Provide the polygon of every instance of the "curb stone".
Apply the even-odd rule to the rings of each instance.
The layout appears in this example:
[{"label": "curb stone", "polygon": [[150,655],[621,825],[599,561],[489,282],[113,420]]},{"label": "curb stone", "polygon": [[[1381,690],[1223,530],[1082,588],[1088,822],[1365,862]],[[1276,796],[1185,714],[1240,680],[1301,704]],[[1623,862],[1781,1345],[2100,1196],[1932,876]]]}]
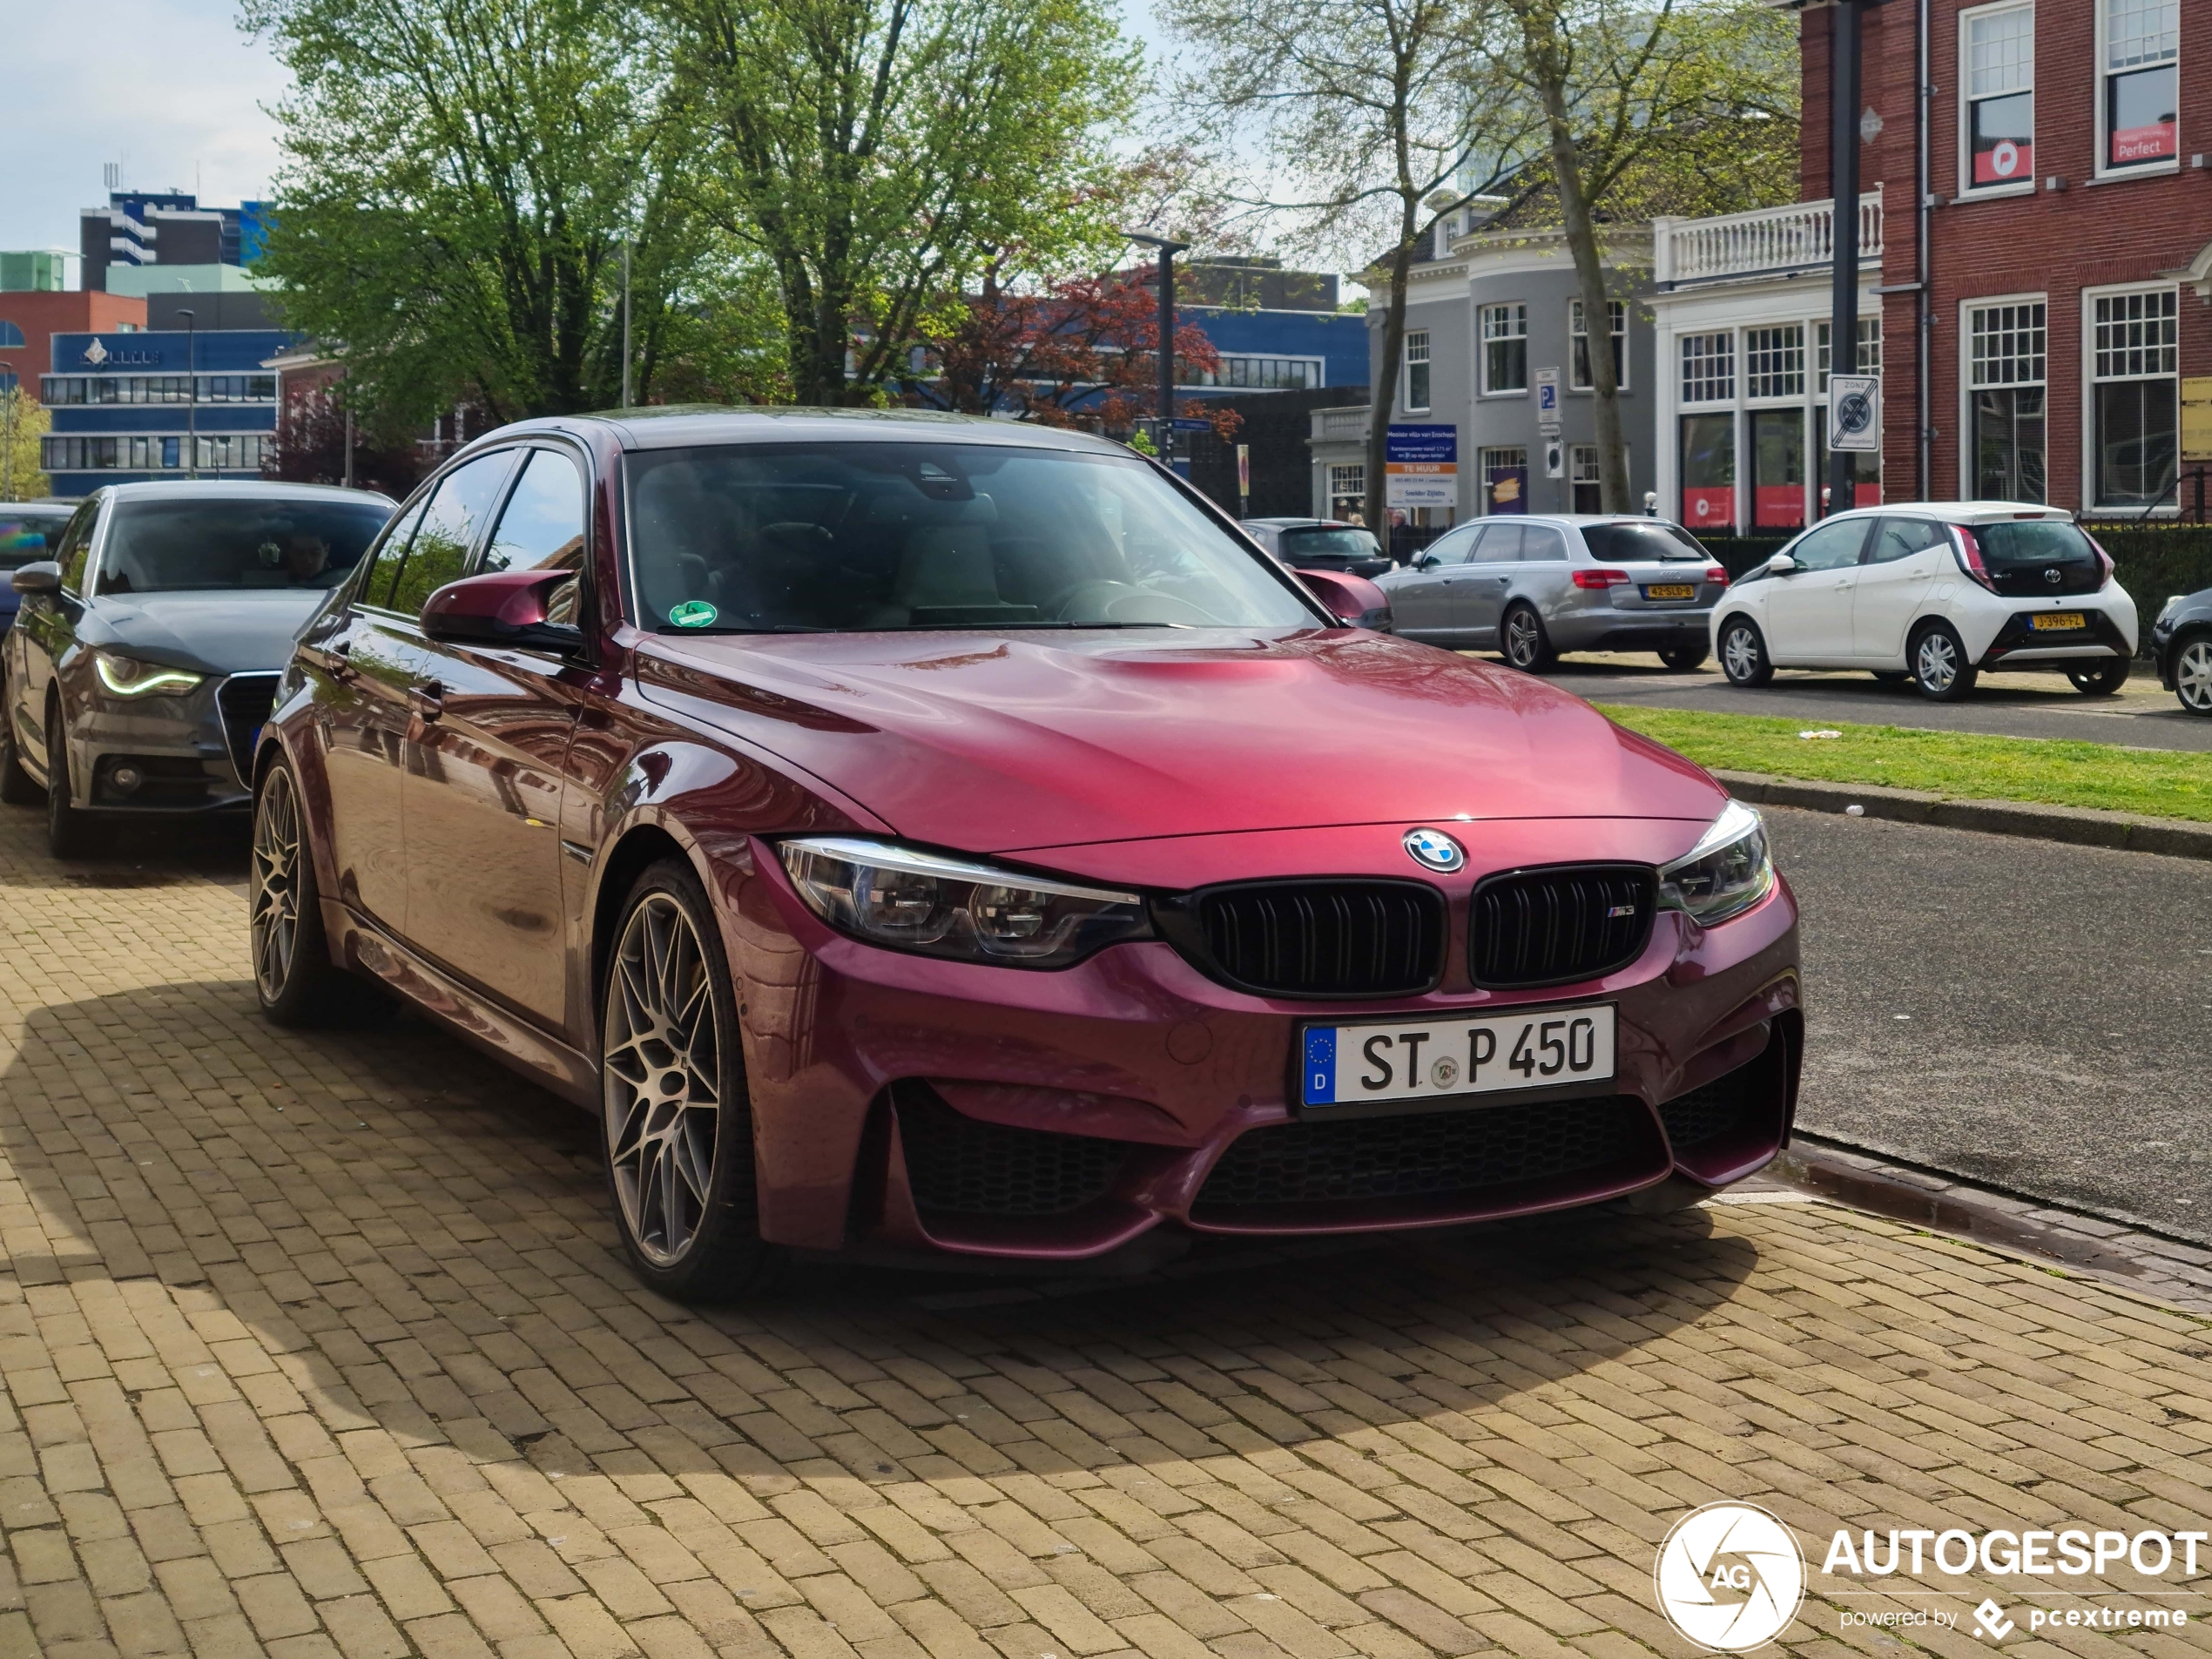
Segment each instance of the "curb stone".
[{"label": "curb stone", "polygon": [[1752,803],[1839,813],[1856,805],[1866,817],[2212,861],[2212,825],[2133,813],[2000,800],[1956,799],[1925,792],[1878,786],[1797,780],[1751,772],[1717,771],[1713,773],[1736,799]]}]

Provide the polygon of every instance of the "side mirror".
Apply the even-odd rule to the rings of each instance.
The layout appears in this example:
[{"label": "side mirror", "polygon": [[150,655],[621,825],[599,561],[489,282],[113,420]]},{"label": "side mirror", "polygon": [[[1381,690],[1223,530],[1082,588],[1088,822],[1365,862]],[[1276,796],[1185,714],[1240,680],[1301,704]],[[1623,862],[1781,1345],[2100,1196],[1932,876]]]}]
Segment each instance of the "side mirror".
[{"label": "side mirror", "polygon": [[1293,573],[1303,585],[1345,627],[1375,627],[1377,616],[1387,616],[1389,609],[1387,596],[1366,579],[1345,573],[1314,569],[1295,569]]},{"label": "side mirror", "polygon": [[18,594],[41,594],[56,592],[59,590],[61,572],[59,564],[51,559],[27,563],[12,572],[9,580],[12,590]]},{"label": "side mirror", "polygon": [[1424,553],[1417,557],[1413,563],[1413,568],[1418,570],[1425,570],[1439,568],[1441,561],[1434,555]]},{"label": "side mirror", "polygon": [[420,626],[426,636],[435,640],[565,653],[577,650],[583,643],[582,631],[574,625],[549,620],[548,607],[555,589],[577,577],[573,570],[539,569],[487,573],[446,584],[431,594],[420,615]]},{"label": "side mirror", "polygon": [[1787,575],[1800,568],[1797,560],[1787,552],[1778,552],[1767,562],[1765,568],[1770,574],[1777,576]]}]

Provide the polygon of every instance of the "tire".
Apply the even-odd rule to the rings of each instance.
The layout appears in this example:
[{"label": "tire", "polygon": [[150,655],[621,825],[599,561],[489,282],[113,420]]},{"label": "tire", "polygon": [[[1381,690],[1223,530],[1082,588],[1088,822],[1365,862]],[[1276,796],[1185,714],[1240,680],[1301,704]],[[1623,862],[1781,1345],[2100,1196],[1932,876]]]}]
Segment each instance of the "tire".
[{"label": "tire", "polygon": [[2182,707],[2191,715],[2212,718],[2212,634],[2198,633],[2182,640],[2172,662],[2175,692]]},{"label": "tire", "polygon": [[1721,664],[1724,676],[1732,685],[1745,689],[1756,689],[1770,683],[1775,672],[1758,628],[1748,617],[1737,615],[1723,624],[1719,638]]},{"label": "tire", "polygon": [[258,1000],[266,1016],[276,1025],[296,1028],[337,1024],[392,1006],[374,987],[336,968],[332,960],[321,915],[314,866],[297,779],[288,762],[278,760],[266,770],[255,790],[249,870],[249,939]]},{"label": "tire", "polygon": [[708,899],[689,866],[671,859],[653,864],[639,876],[624,901],[609,957],[602,1012],[602,1143],[610,1194],[626,1252],[640,1278],[656,1292],[688,1304],[723,1301],[765,1288],[782,1264],[784,1251],[760,1240],[752,1114],[732,982]]},{"label": "tire", "polygon": [[1964,649],[1955,631],[1946,623],[1932,621],[1916,631],[1908,654],[1913,664],[1913,678],[1922,696],[1936,702],[1959,702],[1971,694],[1978,679],[1978,671],[1967,661]]},{"label": "tire", "polygon": [[47,839],[50,853],[59,860],[95,856],[105,851],[111,840],[110,826],[71,803],[71,776],[64,720],[57,704],[49,708],[47,721]]},{"label": "tire", "polygon": [[1885,685],[1902,685],[1912,677],[1907,671],[1872,671],[1873,677],[1878,684]]},{"label": "tire", "polygon": [[0,682],[0,803],[16,806],[37,805],[44,799],[44,794],[22,767],[15,739],[12,711],[3,682]]},{"label": "tire", "polygon": [[1703,666],[1710,654],[1706,645],[1700,645],[1676,647],[1661,651],[1658,654],[1663,665],[1677,672],[1693,671]]},{"label": "tire", "polygon": [[2116,693],[2128,678],[2132,664],[2129,658],[2121,657],[2067,670],[2067,678],[2077,691],[2087,696],[2107,696]]},{"label": "tire", "polygon": [[1558,656],[1550,643],[1540,616],[1524,603],[1508,606],[1501,623],[1501,644],[1507,664],[1525,672],[1542,672],[1554,665]]}]

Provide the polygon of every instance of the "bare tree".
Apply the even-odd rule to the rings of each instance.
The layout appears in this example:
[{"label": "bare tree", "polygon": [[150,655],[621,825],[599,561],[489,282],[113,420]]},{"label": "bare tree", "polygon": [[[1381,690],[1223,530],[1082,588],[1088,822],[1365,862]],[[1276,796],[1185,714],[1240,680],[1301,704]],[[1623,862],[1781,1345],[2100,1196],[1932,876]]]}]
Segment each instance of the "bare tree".
[{"label": "bare tree", "polygon": [[1388,303],[1373,383],[1366,482],[1366,517],[1372,525],[1386,521],[1386,424],[1397,395],[1410,274],[1433,211],[1424,204],[1440,190],[1456,199],[1489,187],[1521,165],[1538,129],[1524,91],[1497,56],[1480,50],[1480,0],[1181,0],[1162,20],[1190,49],[1176,105],[1202,140],[1228,156],[1264,156],[1270,188],[1246,188],[1239,198],[1248,212],[1272,215],[1287,227],[1287,245],[1352,255],[1359,269],[1379,263],[1388,270]]}]

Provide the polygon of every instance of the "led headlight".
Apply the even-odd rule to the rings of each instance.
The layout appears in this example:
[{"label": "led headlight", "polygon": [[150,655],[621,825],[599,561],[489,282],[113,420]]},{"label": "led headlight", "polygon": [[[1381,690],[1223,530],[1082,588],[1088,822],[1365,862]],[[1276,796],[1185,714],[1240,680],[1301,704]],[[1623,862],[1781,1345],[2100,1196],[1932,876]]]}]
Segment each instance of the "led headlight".
[{"label": "led headlight", "polygon": [[1143,900],[1136,894],[1055,881],[880,842],[842,837],[794,840],[779,844],[779,854],[799,894],[812,910],[831,927],[867,942],[927,954],[1010,966],[1061,968],[1116,941],[1150,936]]},{"label": "led headlight", "polygon": [[1774,871],[1760,814],[1738,801],[1730,801],[1689,853],[1660,869],[1660,907],[1679,910],[1703,926],[1709,927],[1743,912],[1762,899],[1774,884]]},{"label": "led headlight", "polygon": [[93,651],[96,672],[103,687],[112,695],[129,698],[153,695],[183,695],[202,684],[205,675],[152,664],[105,651]]}]

